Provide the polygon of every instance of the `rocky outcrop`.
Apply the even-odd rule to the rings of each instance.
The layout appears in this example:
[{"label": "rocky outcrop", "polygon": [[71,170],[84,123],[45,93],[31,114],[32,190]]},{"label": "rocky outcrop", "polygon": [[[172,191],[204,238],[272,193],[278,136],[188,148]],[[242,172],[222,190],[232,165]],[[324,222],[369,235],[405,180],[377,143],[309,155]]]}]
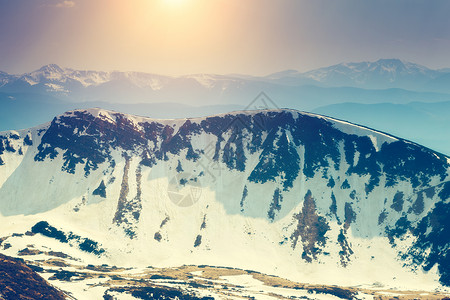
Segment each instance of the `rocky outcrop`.
[{"label": "rocky outcrop", "polygon": [[0,298],[5,299],[38,299],[61,300],[68,298],[60,291],[53,287],[29,267],[20,259],[13,258],[0,254]]}]

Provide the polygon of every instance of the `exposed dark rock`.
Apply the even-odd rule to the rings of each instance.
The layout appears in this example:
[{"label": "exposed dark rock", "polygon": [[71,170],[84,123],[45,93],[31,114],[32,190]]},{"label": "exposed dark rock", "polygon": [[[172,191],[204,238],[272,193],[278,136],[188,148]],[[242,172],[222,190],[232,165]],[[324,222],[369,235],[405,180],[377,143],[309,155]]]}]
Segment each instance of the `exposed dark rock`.
[{"label": "exposed dark rock", "polygon": [[68,242],[68,238],[64,232],[59,230],[54,227],[49,225],[49,223],[45,221],[41,221],[34,225],[31,230],[34,233],[39,233],[43,235],[48,237],[53,238],[63,243],[67,243]]},{"label": "exposed dark rock", "polygon": [[106,198],[106,186],[103,180],[102,180],[98,187],[94,190],[92,194],[95,195],[97,195],[103,198]]},{"label": "exposed dark rock", "polygon": [[76,239],[80,240],[79,247],[81,250],[94,254],[98,256],[104,253],[106,251],[103,249],[99,248],[99,244],[98,243],[87,238],[81,239],[79,238]]},{"label": "exposed dark rock", "polygon": [[160,232],[156,232],[154,235],[154,239],[159,242],[162,240],[162,236]]},{"label": "exposed dark rock", "polygon": [[424,186],[428,185],[432,176],[440,176],[441,180],[444,180],[446,175],[446,169],[443,163],[445,159],[444,157],[435,155],[431,150],[409,143],[403,141],[399,141],[388,144],[388,143],[383,144],[382,148],[377,155],[379,163],[383,164],[383,172],[386,173],[389,180],[386,182],[386,186],[391,186],[399,180],[403,180],[409,177],[414,188],[420,186]]},{"label": "exposed dark rock", "polygon": [[0,253],[0,294],[3,299],[38,299],[61,300],[66,299],[65,295],[62,292],[51,286],[41,277],[21,260],[5,256]]},{"label": "exposed dark rock", "polygon": [[280,190],[278,189],[279,188],[275,189],[272,199],[271,205],[270,205],[268,213],[268,217],[271,221],[275,221],[274,220],[276,212],[277,210],[278,212],[281,208],[281,204],[283,200],[283,198]]},{"label": "exposed dark rock", "polygon": [[176,280],[176,278],[170,276],[162,275],[155,274],[155,275],[150,276],[150,279],[155,280]]},{"label": "exposed dark rock", "polygon": [[300,158],[294,144],[289,141],[286,131],[282,132],[281,136],[277,139],[277,130],[271,130],[263,144],[263,151],[259,158],[259,162],[250,175],[248,179],[249,181],[257,183],[264,183],[268,181],[273,181],[284,172],[284,177],[282,178],[284,190],[292,187],[294,181],[299,174],[300,168]]},{"label": "exposed dark rock", "polygon": [[31,137],[31,135],[29,134],[27,134],[24,139],[23,144],[26,146],[32,146],[33,144]]},{"label": "exposed dark rock", "polygon": [[178,164],[176,168],[176,170],[179,174],[180,173],[184,171],[181,164],[180,160],[178,160]]},{"label": "exposed dark rock", "polygon": [[431,198],[429,199],[433,198],[436,192],[436,191],[435,187],[431,187],[431,188],[424,189],[423,192],[425,193],[426,197]]},{"label": "exposed dark rock", "polygon": [[350,245],[347,240],[346,234],[351,225],[356,219],[356,213],[353,211],[352,204],[346,201],[344,209],[344,222],[343,229],[341,229],[339,234],[337,240],[341,248],[339,252],[341,266],[345,267],[349,264],[351,255],[353,254],[353,250],[352,250]]},{"label": "exposed dark rock", "polygon": [[70,282],[73,281],[73,277],[78,277],[81,275],[80,273],[63,270],[58,270],[48,279],[51,280],[57,280]]},{"label": "exposed dark rock", "polygon": [[[380,178],[376,176],[371,176],[368,183],[365,184],[365,189],[366,195],[373,191],[376,186],[379,186]],[[382,174],[378,174],[378,176],[380,175]]]},{"label": "exposed dark rock", "polygon": [[203,217],[202,223],[200,227],[200,230],[202,230],[206,228],[206,213]]},{"label": "exposed dark rock", "polygon": [[391,208],[398,212],[402,211],[403,210],[404,196],[403,192],[397,192],[394,197],[393,202],[391,206]]},{"label": "exposed dark rock", "polygon": [[175,289],[171,287],[157,286],[153,286],[149,287],[131,287],[111,288],[106,291],[103,297],[105,299],[114,299],[110,293],[121,293],[130,294],[135,298],[148,300],[152,299],[157,300],[173,299],[194,300],[214,300],[214,297],[198,297],[189,292]]},{"label": "exposed dark rock", "polygon": [[411,223],[406,216],[403,216],[397,220],[393,228],[386,228],[387,237],[388,237],[391,243],[391,244],[395,245],[395,238],[399,238],[407,233],[411,228]]},{"label": "exposed dark rock", "polygon": [[[75,169],[77,164],[86,162],[81,158],[69,152],[65,152],[63,155],[64,163],[62,169],[64,171],[71,174],[75,174]],[[85,174],[87,175],[90,173],[88,172]]]},{"label": "exposed dark rock", "polygon": [[78,248],[86,252],[88,252],[98,256],[104,254],[105,250],[101,248],[97,242],[93,241],[88,238],[84,238],[80,236],[76,235],[71,232],[70,233],[66,233],[62,231],[57,229],[49,224],[49,223],[45,221],[41,221],[36,224],[32,227],[32,232],[36,234],[37,233],[41,234],[48,237],[53,238],[63,243],[67,243],[71,242],[71,244],[77,244]]},{"label": "exposed dark rock", "polygon": [[4,144],[4,140],[7,138],[5,137],[0,135],[0,155],[2,155],[4,153],[5,149]]},{"label": "exposed dark rock", "polygon": [[333,188],[334,188],[335,184],[335,182],[332,176],[329,178],[329,180],[327,184],[328,187]]},{"label": "exposed dark rock", "polygon": [[338,242],[341,247],[341,249],[339,252],[340,260],[342,267],[346,267],[350,261],[350,257],[353,253],[353,251],[350,246],[347,240],[345,233],[345,231],[341,229],[340,233],[338,236]]},{"label": "exposed dark rock", "polygon": [[450,199],[450,181],[448,181],[443,184],[443,187],[439,194],[439,197],[444,201],[448,201],[446,200]]},{"label": "exposed dark rock", "polygon": [[353,200],[357,199],[356,198],[356,190],[352,190],[352,191],[349,195],[349,197]]},{"label": "exposed dark rock", "polygon": [[47,260],[47,262],[45,262],[51,266],[63,268],[64,267],[69,267],[69,264],[65,263],[64,261],[55,259],[50,259],[52,260]]},{"label": "exposed dark rock", "polygon": [[167,224],[170,219],[169,215],[168,217],[167,215],[166,218],[161,222],[160,227],[161,228]]},{"label": "exposed dark rock", "polygon": [[312,260],[317,258],[317,256],[321,251],[320,247],[325,246],[326,240],[325,234],[330,228],[325,218],[321,216],[319,216],[316,210],[315,200],[313,199],[311,191],[308,191],[305,196],[302,211],[295,215],[293,219],[297,220],[297,227],[291,236],[292,246],[295,250],[300,237],[303,247],[303,251],[302,258],[308,262],[312,262]]},{"label": "exposed dark rock", "polygon": [[244,210],[244,204],[246,199],[248,195],[248,192],[247,185],[245,185],[243,190],[242,197],[240,203],[241,212],[245,211]]},{"label": "exposed dark rock", "polygon": [[70,258],[70,256],[62,252],[49,251],[47,254],[53,256],[61,258]]},{"label": "exposed dark rock", "polygon": [[4,153],[5,149],[4,142],[6,139],[6,137],[0,135],[0,155],[2,155]]},{"label": "exposed dark rock", "polygon": [[16,152],[16,148],[15,150],[13,146],[10,142],[9,139],[5,139],[5,150],[8,152],[14,153]]},{"label": "exposed dark rock", "polygon": [[18,250],[18,255],[20,256],[37,255],[42,254],[43,252],[39,250],[35,249],[31,249],[27,247],[23,249],[19,251]]},{"label": "exposed dark rock", "polygon": [[347,179],[344,179],[346,180],[342,183],[341,188],[342,189],[349,189],[350,187],[350,185]]},{"label": "exposed dark rock", "polygon": [[136,228],[139,221],[141,209],[142,209],[141,196],[142,195],[141,184],[142,175],[140,166],[137,168],[136,173],[137,193],[135,197],[130,200],[127,199],[129,192],[128,175],[130,166],[131,158],[125,152],[123,155],[125,159],[125,164],[120,193],[117,208],[114,216],[113,221],[117,226],[121,226],[124,230],[127,235],[132,239],[136,236]]},{"label": "exposed dark rock", "polygon": [[424,210],[424,192],[420,192],[419,194],[418,192],[416,199],[413,204],[411,208],[413,213],[414,212],[416,215],[420,215]]},{"label": "exposed dark rock", "polygon": [[345,203],[344,212],[344,218],[345,216],[344,225],[344,229],[346,230],[350,227],[351,223],[355,221],[356,219],[356,213],[353,211],[352,204],[348,202]]},{"label": "exposed dark rock", "polygon": [[309,294],[310,293],[314,292],[316,293],[327,294],[335,296],[342,299],[346,299],[350,300],[355,299],[356,293],[356,292],[349,289],[346,289],[338,287],[317,287],[308,289]]},{"label": "exposed dark rock", "polygon": [[38,273],[41,273],[45,271],[44,268],[34,265],[30,265],[32,264],[28,265],[29,268]]},{"label": "exposed dark rock", "polygon": [[38,147],[39,152],[35,156],[35,161],[41,161],[48,157],[53,160],[58,154],[56,148],[64,150],[65,171],[72,172],[73,166],[79,163],[85,163],[85,171],[88,176],[90,171],[98,168],[98,165],[110,159],[111,149],[115,149],[120,148],[126,150],[132,150],[137,145],[142,145],[147,144],[142,132],[138,131],[132,122],[121,114],[115,114],[116,122],[112,122],[105,118],[101,117],[96,118],[88,112],[80,111],[75,111],[70,115],[64,115],[54,119],[48,129],[42,137],[41,143]]},{"label": "exposed dark rock", "polygon": [[[417,227],[413,229],[414,235],[417,236],[417,240],[408,252],[409,256],[413,258],[413,263],[420,265],[422,265],[425,271],[429,271],[437,263],[440,276],[440,281],[443,285],[450,286],[450,252],[448,247],[450,232],[450,204],[442,202],[437,202],[433,210],[432,210],[418,223]],[[398,236],[406,231],[407,222],[403,220],[402,224],[403,226],[395,236]],[[429,251],[428,255],[425,254]]]},{"label": "exposed dark rock", "polygon": [[330,213],[335,216],[335,217],[338,222],[339,225],[340,223],[340,222],[339,218],[337,214],[337,202],[334,194],[332,191],[331,198],[331,202],[332,200],[329,210],[330,208]]},{"label": "exposed dark rock", "polygon": [[10,138],[14,140],[19,140],[20,138],[20,136],[16,133],[10,133]]},{"label": "exposed dark rock", "polygon": [[129,192],[128,178],[128,174],[130,165],[130,162],[131,158],[125,153],[124,152],[123,156],[125,159],[125,163],[122,180],[120,193],[119,196],[118,203],[115,215],[113,219],[113,223],[115,223],[119,225],[124,221],[125,217],[125,213],[127,201],[127,197]]},{"label": "exposed dark rock", "polygon": [[384,222],[387,217],[388,214],[387,213],[384,209],[380,214],[378,218],[378,225],[380,225]]},{"label": "exposed dark rock", "polygon": [[200,245],[202,241],[202,237],[201,235],[197,235],[196,239],[194,243],[194,247],[196,247],[200,246]]}]

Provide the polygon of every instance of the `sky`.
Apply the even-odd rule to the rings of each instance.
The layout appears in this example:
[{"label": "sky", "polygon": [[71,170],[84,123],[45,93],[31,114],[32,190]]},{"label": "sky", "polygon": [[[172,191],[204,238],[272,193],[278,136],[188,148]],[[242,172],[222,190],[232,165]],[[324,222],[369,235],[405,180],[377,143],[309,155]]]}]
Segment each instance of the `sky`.
[{"label": "sky", "polygon": [[0,70],[13,74],[19,74],[32,71],[46,64],[52,63],[76,69],[138,71],[169,75],[178,75],[198,73],[265,75],[288,69],[303,71],[345,62],[372,61],[382,58],[399,58],[434,68],[450,67],[450,1],[444,0],[214,0],[0,0]]}]

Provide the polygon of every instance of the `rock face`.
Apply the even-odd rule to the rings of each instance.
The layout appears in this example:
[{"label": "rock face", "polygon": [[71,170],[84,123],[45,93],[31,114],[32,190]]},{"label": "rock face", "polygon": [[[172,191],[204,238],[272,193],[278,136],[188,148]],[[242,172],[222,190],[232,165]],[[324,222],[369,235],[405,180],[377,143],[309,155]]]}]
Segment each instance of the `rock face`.
[{"label": "rock face", "polygon": [[45,299],[58,300],[67,299],[63,293],[51,286],[40,276],[21,261],[21,260],[13,258],[0,254],[0,299]]},{"label": "rock face", "polygon": [[[24,214],[31,228],[39,221],[47,222],[41,231],[34,232],[51,239],[44,229],[51,228],[81,239],[89,232],[89,241],[104,252],[92,253],[100,257],[116,257],[128,252],[135,256],[143,251],[150,253],[147,263],[181,263],[205,261],[223,265],[233,265],[289,274],[294,270],[300,274],[306,269],[321,276],[319,269],[325,266],[341,272],[355,272],[361,264],[375,268],[381,264],[390,264],[391,277],[374,275],[373,280],[392,280],[400,269],[408,274],[405,280],[426,277],[436,284],[450,285],[449,223],[450,175],[450,158],[416,144],[367,128],[317,115],[288,110],[246,111],[195,119],[171,120],[154,120],[97,109],[71,111],[38,128],[16,132],[0,133],[0,212],[5,219]],[[268,261],[266,266],[261,266],[260,260]]]}]

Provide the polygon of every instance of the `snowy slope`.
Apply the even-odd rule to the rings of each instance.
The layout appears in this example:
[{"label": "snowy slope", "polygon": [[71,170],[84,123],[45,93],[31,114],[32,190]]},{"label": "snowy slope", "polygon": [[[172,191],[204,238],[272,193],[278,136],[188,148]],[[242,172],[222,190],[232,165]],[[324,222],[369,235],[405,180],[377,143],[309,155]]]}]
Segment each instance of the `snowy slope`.
[{"label": "snowy slope", "polygon": [[0,247],[5,254],[13,256],[30,244],[42,251],[61,251],[85,263],[104,263],[128,266],[179,266],[185,264],[228,266],[255,270],[304,282],[347,285],[371,285],[378,282],[388,287],[431,290],[450,284],[447,259],[449,198],[450,192],[449,158],[407,141],[373,130],[322,116],[290,110],[243,111],[203,118],[164,120],[143,118],[99,109],[70,111],[39,127],[21,131],[0,132],[0,220],[3,224],[0,237],[8,237]]}]

